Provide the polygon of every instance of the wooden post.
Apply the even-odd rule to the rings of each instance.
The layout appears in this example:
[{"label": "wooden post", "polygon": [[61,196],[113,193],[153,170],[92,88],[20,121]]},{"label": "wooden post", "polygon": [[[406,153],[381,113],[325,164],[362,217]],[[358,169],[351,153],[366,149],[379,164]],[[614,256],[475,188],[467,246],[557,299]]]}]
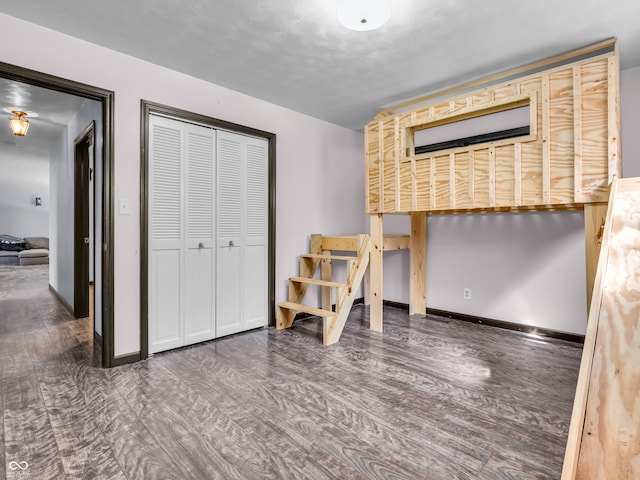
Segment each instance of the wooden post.
[{"label": "wooden post", "polygon": [[411,216],[410,257],[410,303],[409,314],[426,314],[426,263],[427,229],[427,216],[426,212],[413,212]]},{"label": "wooden post", "polygon": [[370,261],[370,329],[375,331],[382,332],[383,324],[383,301],[382,297],[383,279],[383,215],[379,213],[370,215],[370,240],[371,244]]},{"label": "wooden post", "polygon": [[586,278],[587,300],[587,312],[589,313],[591,306],[596,273],[601,246],[603,232],[607,211],[607,203],[598,203],[596,204],[585,204],[584,209],[585,244],[586,260]]},{"label": "wooden post", "polygon": [[[321,301],[322,309],[330,311],[332,308],[332,291],[331,287],[322,287],[321,292]],[[331,259],[326,258],[321,261],[321,276],[322,280],[331,281],[332,279],[332,266]],[[331,255],[331,250],[323,250],[323,255]]]}]

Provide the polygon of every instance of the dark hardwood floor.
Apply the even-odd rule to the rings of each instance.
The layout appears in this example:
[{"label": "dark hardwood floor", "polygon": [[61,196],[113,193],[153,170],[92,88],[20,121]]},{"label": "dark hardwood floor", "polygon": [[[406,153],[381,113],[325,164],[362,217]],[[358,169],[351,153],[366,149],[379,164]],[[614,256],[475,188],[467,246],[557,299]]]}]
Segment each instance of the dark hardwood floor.
[{"label": "dark hardwood floor", "polygon": [[48,291],[46,267],[0,268],[0,478],[15,479],[422,479],[559,479],[581,351],[581,346],[561,341],[538,339],[516,332],[430,316],[409,316],[400,309],[385,308],[385,335],[369,332],[366,307],[356,305],[339,344],[323,349],[319,320],[311,319],[296,322],[291,330],[263,329],[157,355],[147,361],[108,370],[100,369],[89,321],[73,319]]}]

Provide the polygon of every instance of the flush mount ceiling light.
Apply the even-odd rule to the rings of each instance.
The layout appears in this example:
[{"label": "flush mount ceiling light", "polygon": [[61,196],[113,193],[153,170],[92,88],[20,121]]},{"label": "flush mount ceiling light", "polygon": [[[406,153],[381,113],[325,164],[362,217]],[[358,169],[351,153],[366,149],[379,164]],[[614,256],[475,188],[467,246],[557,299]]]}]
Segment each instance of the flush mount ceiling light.
[{"label": "flush mount ceiling light", "polygon": [[342,0],[338,12],[338,19],[344,26],[352,30],[359,31],[365,31],[377,29],[385,24],[390,19],[391,10],[387,0]]},{"label": "flush mount ceiling light", "polygon": [[14,135],[19,136],[26,136],[29,126],[29,121],[25,118],[28,113],[17,110],[12,111],[13,116],[9,118],[10,125]]}]

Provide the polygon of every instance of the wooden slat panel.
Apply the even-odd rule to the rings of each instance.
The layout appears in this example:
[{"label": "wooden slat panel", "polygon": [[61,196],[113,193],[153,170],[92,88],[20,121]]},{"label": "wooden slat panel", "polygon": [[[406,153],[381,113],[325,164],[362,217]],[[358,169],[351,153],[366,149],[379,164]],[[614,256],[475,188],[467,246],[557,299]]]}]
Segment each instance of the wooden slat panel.
[{"label": "wooden slat panel", "polygon": [[574,202],[574,176],[573,167],[574,163],[573,138],[573,70],[569,68],[549,76],[549,87],[550,143],[549,151],[551,164],[550,185],[550,203],[555,204]]},{"label": "wooden slat panel", "polygon": [[399,116],[395,116],[393,120],[394,136],[394,146],[393,155],[395,172],[394,170],[395,186],[395,206],[394,211],[402,211],[401,202],[402,189],[400,183],[400,159],[404,154],[401,155],[400,120]]},{"label": "wooden slat panel", "polygon": [[473,185],[474,191],[473,208],[490,208],[489,179],[489,153],[488,149],[479,149],[474,151],[474,167],[473,174],[474,180]]},{"label": "wooden slat panel", "polygon": [[542,120],[541,126],[542,130],[542,196],[543,203],[550,204],[550,192],[551,174],[550,139],[550,133],[551,129],[550,120],[550,108],[549,75],[542,75],[541,96]]},{"label": "wooden slat panel", "polygon": [[520,84],[521,94],[536,92],[537,100],[536,123],[539,127],[537,131],[539,141],[522,143],[521,152],[521,203],[523,206],[528,205],[538,205],[543,204],[542,155],[541,126],[542,122],[542,113],[540,93],[542,86],[541,78],[537,78]]},{"label": "wooden slat panel", "polygon": [[435,209],[446,209],[451,208],[449,200],[451,179],[450,178],[450,159],[449,155],[435,157]]},{"label": "wooden slat panel", "polygon": [[436,210],[436,173],[435,175],[436,167],[436,161],[435,157],[431,157],[429,161],[429,165],[430,165],[429,169],[430,177],[429,175],[430,197],[430,210]]},{"label": "wooden slat panel", "polygon": [[469,181],[470,164],[468,152],[463,152],[455,155],[455,208],[472,208],[472,199]]},{"label": "wooden slat panel", "polygon": [[456,170],[455,163],[456,155],[453,153],[449,153],[449,202],[450,208],[455,209],[456,207]]},{"label": "wooden slat panel", "polygon": [[[413,135],[409,135],[408,143],[407,144],[407,148],[410,154],[411,170],[411,210],[416,212],[417,208],[417,185],[416,162],[414,153],[415,147],[413,139]],[[415,124],[417,116],[415,110],[411,115],[411,121]]]},{"label": "wooden slat panel", "polygon": [[398,193],[399,201],[398,211],[406,212],[413,210],[413,187],[412,162],[403,162],[399,164],[398,172],[399,184],[399,189]]},{"label": "wooden slat panel", "polygon": [[510,146],[495,148],[495,206],[500,207],[515,206],[515,169],[514,148]]},{"label": "wooden slat panel", "polygon": [[379,154],[380,150],[381,140],[379,136],[380,129],[379,128],[380,122],[376,122],[368,125],[366,129],[366,141],[365,145],[366,151],[366,182],[366,205],[369,213],[380,211],[381,207],[380,204],[381,192],[380,173],[381,163]]},{"label": "wooden slat panel", "polygon": [[522,205],[522,173],[521,169],[522,153],[522,144],[517,142],[514,146],[514,202],[516,207]]},{"label": "wooden slat panel", "polygon": [[585,201],[596,202],[607,201],[608,191],[608,118],[607,110],[608,100],[607,78],[608,74],[608,61],[604,59],[581,67],[582,133],[582,186]]},{"label": "wooden slat panel", "polygon": [[431,163],[429,158],[424,160],[416,161],[416,197],[417,210],[429,210],[431,207],[431,190],[430,186],[431,180]]},{"label": "wooden slat panel", "polygon": [[383,141],[383,199],[382,197],[383,212],[395,212],[396,177],[395,162],[394,122],[393,118],[384,122],[382,131]]},{"label": "wooden slat panel", "polygon": [[581,70],[580,66],[573,66],[573,102],[574,100],[573,113],[574,159],[574,200],[577,202],[584,202],[582,175],[582,87]]}]

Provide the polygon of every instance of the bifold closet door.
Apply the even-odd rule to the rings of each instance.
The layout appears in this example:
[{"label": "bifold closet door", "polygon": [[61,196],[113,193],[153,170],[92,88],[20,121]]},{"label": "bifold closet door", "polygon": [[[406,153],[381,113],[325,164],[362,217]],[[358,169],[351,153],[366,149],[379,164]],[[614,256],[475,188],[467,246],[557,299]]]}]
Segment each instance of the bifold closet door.
[{"label": "bifold closet door", "polygon": [[215,256],[214,252],[215,172],[215,130],[161,117],[151,116],[150,121],[149,160],[149,228],[148,239],[149,277],[148,303],[149,321],[149,352],[154,353],[215,338]]},{"label": "bifold closet door", "polygon": [[217,255],[217,336],[222,336],[268,325],[268,320],[268,205],[267,196],[268,174],[268,141],[219,130],[217,137],[217,231],[218,238]]}]

